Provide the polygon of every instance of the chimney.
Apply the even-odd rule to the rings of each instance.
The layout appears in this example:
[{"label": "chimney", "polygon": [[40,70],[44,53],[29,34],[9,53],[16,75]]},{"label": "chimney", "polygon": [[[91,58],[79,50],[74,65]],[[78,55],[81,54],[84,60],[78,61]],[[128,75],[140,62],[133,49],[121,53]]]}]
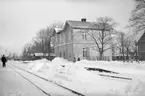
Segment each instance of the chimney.
[{"label": "chimney", "polygon": [[82,18],[81,20],[82,22],[86,22],[86,18]]}]

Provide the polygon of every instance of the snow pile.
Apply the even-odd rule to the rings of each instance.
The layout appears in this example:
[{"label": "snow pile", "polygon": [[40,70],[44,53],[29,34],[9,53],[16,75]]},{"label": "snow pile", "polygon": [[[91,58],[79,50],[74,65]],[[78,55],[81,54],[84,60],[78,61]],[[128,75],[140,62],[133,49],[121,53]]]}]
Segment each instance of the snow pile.
[{"label": "snow pile", "polygon": [[27,68],[26,68],[28,71],[35,72],[39,71],[41,68],[46,67],[46,64],[50,62],[51,61],[49,61],[46,59],[40,59],[42,60],[37,60],[32,62],[32,61],[29,63]]},{"label": "snow pile", "polygon": [[[109,79],[107,80],[102,77],[96,72],[89,71],[84,68],[84,66],[86,66],[89,64],[93,65],[94,64],[99,66],[99,64],[93,61],[90,61],[84,60],[73,63],[61,58],[57,57],[51,62],[47,60],[43,59],[31,62],[30,63],[27,68],[27,70],[39,75],[40,75],[54,82],[69,88],[77,91],[81,93],[83,93],[87,95],[87,96],[93,93],[94,94],[96,94],[96,92],[102,94],[106,93],[107,94],[115,94],[117,91],[117,93],[124,88],[125,88],[126,83],[122,82],[119,82],[115,80],[111,80]],[[97,90],[99,91],[96,91]]]},{"label": "snow pile", "polygon": [[[142,63],[136,63],[134,62],[132,63],[113,61],[108,62],[104,61],[92,61],[84,60],[78,61],[74,63],[66,60],[58,57],[49,62],[47,59],[42,59],[33,61],[29,61],[29,62],[26,69],[27,70],[40,76],[44,76],[43,77],[56,83],[69,88],[77,91],[86,95],[87,96],[92,96],[92,93],[96,95],[100,96],[100,94],[105,94],[102,96],[145,96],[145,92],[143,91],[145,87],[145,78],[143,78],[145,75],[145,64],[141,62]],[[110,73],[95,71],[89,71],[85,69],[86,67],[91,68],[98,68],[115,72],[120,73],[118,74]],[[113,76],[124,77],[133,79],[132,81],[123,79],[100,76],[100,74]],[[142,76],[137,79],[135,78],[138,76]],[[27,64],[22,64],[25,65]]]},{"label": "snow pile", "polygon": [[141,77],[138,77],[138,78],[130,82],[127,86],[125,90],[125,92],[127,95],[128,96],[145,96],[145,90],[144,92],[145,88],[145,78]]},{"label": "snow pile", "polygon": [[[80,62],[73,63],[61,58],[55,58],[51,63],[52,65],[50,69],[51,71],[52,69],[52,73],[51,74],[57,75],[61,75],[65,76],[73,81],[79,80],[80,82],[85,83],[89,82],[92,83],[92,80],[96,80],[95,79],[98,80],[99,78],[96,73],[94,76],[94,73],[91,72],[86,70],[87,69],[83,69],[85,68],[78,63]],[[91,79],[92,77],[93,79]]]},{"label": "snow pile", "polygon": [[53,72],[51,73],[55,72],[56,73],[65,73],[66,75],[67,71],[67,67],[72,64],[72,63],[62,58],[56,57],[58,58],[54,58],[51,63],[52,64],[52,68],[51,68]]}]

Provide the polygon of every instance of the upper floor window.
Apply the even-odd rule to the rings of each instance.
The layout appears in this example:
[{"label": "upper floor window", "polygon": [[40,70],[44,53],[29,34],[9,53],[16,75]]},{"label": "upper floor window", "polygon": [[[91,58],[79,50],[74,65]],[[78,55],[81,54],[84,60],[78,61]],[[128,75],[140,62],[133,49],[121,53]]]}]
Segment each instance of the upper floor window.
[{"label": "upper floor window", "polygon": [[58,44],[60,44],[60,38],[61,40],[60,35],[61,34],[58,34],[58,38],[57,41],[58,39]]},{"label": "upper floor window", "polygon": [[87,34],[85,34],[85,40],[87,40]]},{"label": "upper floor window", "polygon": [[86,33],[82,33],[82,39],[87,40],[87,34]]},{"label": "upper floor window", "polygon": [[84,39],[84,34],[82,34],[82,39]]}]

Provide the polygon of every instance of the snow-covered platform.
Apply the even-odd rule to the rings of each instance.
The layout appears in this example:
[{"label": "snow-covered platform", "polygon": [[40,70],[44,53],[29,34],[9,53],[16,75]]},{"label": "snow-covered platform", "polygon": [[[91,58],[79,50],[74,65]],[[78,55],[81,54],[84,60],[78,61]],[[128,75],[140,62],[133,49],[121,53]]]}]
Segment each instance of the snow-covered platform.
[{"label": "snow-covered platform", "polygon": [[50,61],[49,61],[45,59],[33,61],[24,61],[26,62],[20,61],[10,61],[11,65],[13,65],[23,69],[31,73],[46,79],[52,82],[65,87],[73,90],[83,94],[87,96],[137,96],[144,96],[145,94],[144,90],[145,86],[145,66],[144,62],[139,63],[141,64],[135,63],[126,63],[114,61],[109,62],[103,61],[89,61],[85,60],[74,63],[68,61],[61,58],[55,58],[54,60]]},{"label": "snow-covered platform", "polygon": [[8,66],[4,68],[1,65],[0,68],[0,96],[48,96],[46,95],[40,90],[28,81],[26,80],[18,74],[15,72],[14,71],[14,70],[9,67]]}]

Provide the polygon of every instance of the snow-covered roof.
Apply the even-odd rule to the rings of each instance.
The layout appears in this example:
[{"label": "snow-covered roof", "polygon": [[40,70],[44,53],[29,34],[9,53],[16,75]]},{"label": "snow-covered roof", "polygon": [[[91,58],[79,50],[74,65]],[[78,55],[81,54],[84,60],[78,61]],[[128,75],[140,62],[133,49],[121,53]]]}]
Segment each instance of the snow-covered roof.
[{"label": "snow-covered roof", "polygon": [[69,25],[73,28],[75,28],[78,29],[76,28],[81,29],[96,29],[96,27],[93,23],[89,22],[75,21],[69,20],[67,21]]},{"label": "snow-covered roof", "polygon": [[[65,31],[66,24],[67,24],[73,28],[74,29],[85,29],[94,30],[98,30],[102,29],[101,26],[102,28],[102,24],[95,23],[93,22],[79,21],[67,20],[65,25],[64,28],[55,28],[55,30],[57,34],[63,31],[64,29]],[[108,28],[110,29],[111,28],[108,24]]]},{"label": "snow-covered roof", "polygon": [[145,33],[145,31],[141,31],[140,33],[136,35],[136,40],[137,44],[138,44],[140,40]]},{"label": "snow-covered roof", "polygon": [[[87,29],[94,30],[98,30],[102,29],[102,25],[103,26],[101,23],[91,22],[75,21],[69,20],[65,22],[69,22],[68,23],[72,28],[77,29]],[[110,29],[111,28],[109,25],[106,27]]]},{"label": "snow-covered roof", "polygon": [[54,28],[56,33],[60,33],[58,32],[62,31],[62,28]]}]

